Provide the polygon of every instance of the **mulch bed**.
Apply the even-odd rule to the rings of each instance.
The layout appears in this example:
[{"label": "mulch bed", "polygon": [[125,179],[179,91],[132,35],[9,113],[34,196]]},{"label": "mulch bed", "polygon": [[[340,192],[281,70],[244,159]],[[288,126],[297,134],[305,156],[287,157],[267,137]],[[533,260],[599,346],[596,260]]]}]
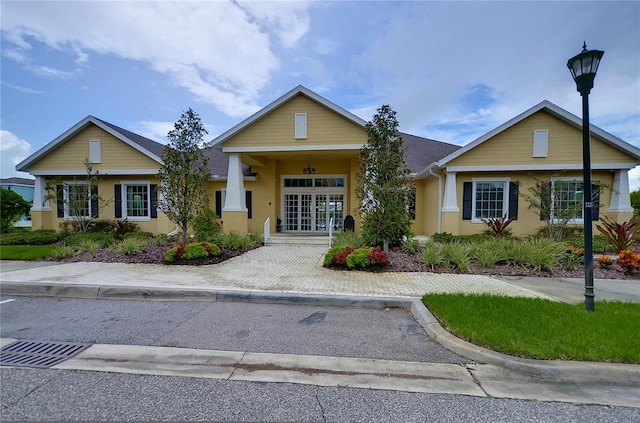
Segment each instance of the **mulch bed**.
[{"label": "mulch bed", "polygon": [[[245,251],[222,249],[222,254],[218,256],[191,260],[179,260],[173,263],[168,263],[163,260],[166,252],[173,244],[157,245],[152,243],[147,246],[143,252],[129,256],[122,255],[109,249],[101,249],[94,255],[84,253],[59,261],[68,262],[97,262],[120,263],[139,263],[173,265],[193,265],[198,266],[216,264],[237,256],[244,254]],[[508,265],[499,265],[492,268],[486,268],[471,264],[468,274],[473,274],[495,276],[522,276],[568,278],[584,278],[584,271],[582,266],[575,270],[556,269],[552,272],[536,271]],[[396,248],[389,251],[390,263],[386,266],[370,269],[374,272],[406,272],[461,273],[453,269],[439,267],[433,270],[427,267],[419,254],[410,255],[401,248]],[[594,269],[594,278],[603,279],[640,280],[640,272],[626,273],[618,265],[612,265],[609,269],[601,268],[596,265]],[[54,258],[48,258],[49,261],[58,261]],[[340,270],[345,270],[341,266]]]}]

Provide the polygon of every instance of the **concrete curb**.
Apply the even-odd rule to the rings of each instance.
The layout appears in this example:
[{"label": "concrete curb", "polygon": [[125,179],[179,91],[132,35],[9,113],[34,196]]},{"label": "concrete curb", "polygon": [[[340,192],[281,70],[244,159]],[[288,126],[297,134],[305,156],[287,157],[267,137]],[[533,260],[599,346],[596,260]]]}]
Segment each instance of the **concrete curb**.
[{"label": "concrete curb", "polygon": [[491,364],[521,373],[528,374],[543,379],[581,383],[608,383],[636,387],[640,386],[640,365],[616,363],[607,363],[576,361],[546,360],[529,359],[511,356],[481,347],[461,339],[445,330],[440,323],[427,308],[419,298],[411,303],[411,310],[414,317],[421,325],[432,339],[444,347],[460,355],[484,364]]},{"label": "concrete curb", "polygon": [[198,301],[285,304],[297,304],[384,309],[388,307],[393,308],[410,308],[413,299],[409,297],[377,297],[345,295],[270,292],[262,291],[250,291],[185,288],[178,287],[170,288],[136,287],[82,284],[66,284],[39,282],[31,283],[1,282],[0,287],[3,295],[22,295],[81,298],[108,299]]}]

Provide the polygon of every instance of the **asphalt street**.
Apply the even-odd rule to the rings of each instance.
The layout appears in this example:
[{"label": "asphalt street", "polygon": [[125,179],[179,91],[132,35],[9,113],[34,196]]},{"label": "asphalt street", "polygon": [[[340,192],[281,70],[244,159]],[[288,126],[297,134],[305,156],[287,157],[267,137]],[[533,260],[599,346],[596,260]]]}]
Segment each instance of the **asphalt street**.
[{"label": "asphalt street", "polygon": [[[112,300],[2,296],[0,300],[1,338],[10,338],[106,344],[106,351],[118,352],[118,344],[165,347],[194,348],[198,351],[215,350],[244,351],[243,363],[250,361],[250,352],[262,353],[295,354],[300,358],[322,355],[337,357],[357,357],[453,366],[466,374],[463,365],[480,380],[473,385],[482,395],[450,395],[431,391],[409,392],[385,389],[357,389],[352,379],[328,386],[289,381],[286,371],[272,379],[252,379],[251,372],[231,377],[211,379],[200,373],[205,367],[174,373],[156,372],[178,364],[172,361],[153,365],[156,371],[149,374],[144,370],[117,372],[94,371],[70,363],[70,367],[44,370],[9,368],[0,369],[2,406],[1,420],[193,420],[216,421],[403,421],[639,421],[639,408],[510,399],[516,397],[504,392],[524,386],[517,380],[509,381],[492,367],[477,365],[430,340],[409,310],[400,308],[378,309],[328,306],[213,302]],[[544,398],[553,399],[562,397],[566,389],[579,394],[580,386],[546,383],[536,388],[548,391]],[[603,392],[615,388],[603,386],[583,386],[585,396],[600,392],[604,395],[625,395],[623,391]],[[123,362],[114,354],[115,365]]]},{"label": "asphalt street", "polygon": [[36,370],[4,368],[0,372],[2,379],[2,409],[1,420],[50,420],[69,421],[73,420],[148,421],[153,420],[172,421],[214,421],[377,422],[575,422],[640,422],[640,409],[633,408],[475,397],[471,396],[430,394],[279,383],[263,383],[95,372],[59,370]]},{"label": "asphalt street", "polygon": [[471,360],[456,355],[428,338],[424,330],[415,320],[408,309],[388,309],[382,310],[345,307],[207,302],[106,300],[11,297],[16,300],[0,305],[0,336],[4,338],[28,339],[46,341],[141,345],[288,354],[309,354],[342,357],[354,357],[438,363],[467,363]]}]

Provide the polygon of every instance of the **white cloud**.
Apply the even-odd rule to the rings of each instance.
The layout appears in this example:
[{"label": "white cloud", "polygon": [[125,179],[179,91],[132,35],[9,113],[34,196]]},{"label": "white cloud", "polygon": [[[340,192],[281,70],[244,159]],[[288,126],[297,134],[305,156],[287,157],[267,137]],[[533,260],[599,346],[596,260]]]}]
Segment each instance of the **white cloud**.
[{"label": "white cloud", "polygon": [[43,91],[34,89],[13,84],[3,81],[2,80],[1,84],[7,86],[16,90],[23,93],[30,94],[42,94],[45,92]]},{"label": "white cloud", "polygon": [[[167,136],[168,132],[174,129],[174,122],[162,121],[142,121],[131,125],[131,130],[140,135],[163,144],[168,144]],[[204,138],[206,142],[218,135],[220,128],[214,125],[203,123],[204,126],[208,133]]]},{"label": "white cloud", "polygon": [[131,125],[131,130],[136,133],[140,135],[163,144],[167,144],[167,133],[173,129],[174,124],[173,122],[157,121],[142,121]]},{"label": "white cloud", "polygon": [[[591,117],[594,122],[601,117],[640,110],[638,59],[640,34],[637,28],[638,4],[619,3],[615,9],[602,2],[584,3],[578,10],[573,3],[535,2],[522,3],[458,2],[414,3],[394,3],[394,14],[384,9],[377,18],[379,31],[375,33],[366,48],[351,58],[347,65],[355,75],[349,77],[363,82],[379,103],[389,103],[396,109],[402,127],[419,129],[436,122],[451,121],[471,115],[477,118],[474,124],[489,130],[545,99],[581,116],[581,100],[565,64],[569,57],[580,52],[584,35],[590,48],[605,49],[605,53],[591,97]],[[475,103],[468,98],[476,85],[487,86],[492,101],[488,103]],[[639,146],[640,136],[636,121],[630,121],[627,140]]]},{"label": "white cloud", "polygon": [[0,162],[1,176],[2,178],[13,177],[29,177],[28,173],[15,171],[15,165],[19,163],[30,155],[31,145],[27,141],[20,138],[11,132],[6,130],[0,130]]},{"label": "white cloud", "polygon": [[[256,103],[260,90],[270,83],[271,75],[281,67],[270,43],[271,34],[288,47],[294,45],[308,29],[307,4],[301,2],[259,3],[208,2],[75,2],[72,9],[65,2],[39,2],[36,8],[32,2],[3,2],[3,35],[13,53],[5,56],[18,61],[29,55],[33,40],[44,43],[52,49],[68,50],[76,55],[76,62],[86,66],[89,53],[111,54],[124,58],[148,63],[155,71],[168,75],[175,85],[187,89],[197,100],[213,105],[226,114],[235,117],[243,117],[259,109]],[[46,65],[32,65],[29,70],[50,75],[63,75],[53,67]]]},{"label": "white cloud", "polygon": [[272,31],[285,47],[289,48],[294,46],[309,30],[310,23],[306,11],[309,6],[309,2],[301,1],[278,2],[268,1],[259,2],[254,0],[252,1],[239,1],[238,4],[255,18],[261,21]]}]

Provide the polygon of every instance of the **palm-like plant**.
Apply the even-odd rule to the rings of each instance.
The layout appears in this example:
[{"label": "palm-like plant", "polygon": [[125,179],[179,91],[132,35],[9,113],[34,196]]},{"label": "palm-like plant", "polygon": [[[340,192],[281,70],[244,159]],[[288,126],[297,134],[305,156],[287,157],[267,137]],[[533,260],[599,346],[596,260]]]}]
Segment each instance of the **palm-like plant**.
[{"label": "palm-like plant", "polygon": [[626,250],[634,244],[639,222],[634,219],[621,223],[619,223],[608,217],[603,217],[599,220],[602,222],[602,226],[599,224],[595,224],[598,231],[604,235],[611,244],[615,247],[618,252]]}]

